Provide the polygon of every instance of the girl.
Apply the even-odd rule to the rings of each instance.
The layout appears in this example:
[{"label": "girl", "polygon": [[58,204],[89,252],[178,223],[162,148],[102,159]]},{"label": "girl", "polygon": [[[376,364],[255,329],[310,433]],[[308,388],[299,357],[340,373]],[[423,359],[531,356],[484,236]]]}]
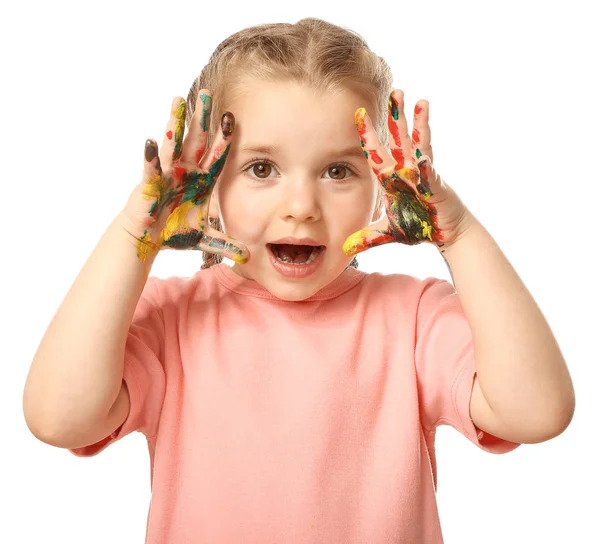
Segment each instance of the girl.
[{"label": "girl", "polygon": [[[144,177],[96,247],[49,326],[32,363],[23,396],[28,428],[41,440],[87,457],[136,430],[147,436],[151,465],[152,499],[147,524],[147,542],[299,542],[442,543],[436,502],[435,432],[440,425],[451,425],[483,450],[498,454],[557,436],[568,426],[575,408],[572,383],[560,350],[538,307],[490,235],[434,170],[427,101],[417,102],[411,137],[404,113],[403,92],[393,89],[390,69],[357,34],[314,18],[291,24],[274,24],[245,29],[222,42],[190,90],[187,101],[175,98],[161,151],[153,140],[146,141]],[[353,256],[372,247],[393,242],[405,244],[433,243],[448,263],[455,286],[441,279],[361,273]],[[147,277],[158,252],[165,248],[202,250],[205,266],[191,277]],[[223,256],[234,260],[233,268],[221,262]]]}]

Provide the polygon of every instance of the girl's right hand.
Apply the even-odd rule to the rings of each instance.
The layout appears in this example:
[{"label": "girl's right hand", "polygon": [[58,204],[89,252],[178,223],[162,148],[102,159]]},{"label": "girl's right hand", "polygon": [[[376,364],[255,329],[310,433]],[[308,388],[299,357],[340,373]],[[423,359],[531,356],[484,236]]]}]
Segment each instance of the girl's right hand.
[{"label": "girl's right hand", "polygon": [[223,168],[229,149],[235,123],[233,113],[225,112],[221,119],[221,126],[209,153],[205,153],[208,136],[212,100],[207,90],[203,89],[199,93],[195,111],[191,120],[189,133],[184,140],[186,103],[182,97],[173,99],[171,115],[159,156],[157,144],[152,138],[146,141],[143,180],[132,192],[122,214],[129,230],[137,239],[137,256],[143,262],[164,248],[181,249],[194,249],[219,254],[243,264],[249,259],[249,252],[247,247],[210,226],[208,220],[208,206],[212,191]]}]

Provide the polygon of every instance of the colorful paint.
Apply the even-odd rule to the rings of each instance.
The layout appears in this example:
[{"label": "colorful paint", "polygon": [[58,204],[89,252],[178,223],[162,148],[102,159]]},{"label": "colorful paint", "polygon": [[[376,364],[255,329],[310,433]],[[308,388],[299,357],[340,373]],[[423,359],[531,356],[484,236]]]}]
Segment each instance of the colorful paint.
[{"label": "colorful paint", "polygon": [[[391,138],[390,153],[381,143],[364,108],[357,109],[355,113],[355,122],[361,141],[361,145],[371,167],[386,192],[386,217],[376,226],[385,228],[366,228],[349,236],[343,246],[343,251],[348,257],[375,246],[395,242],[412,245],[428,241],[439,243],[444,238],[436,223],[437,210],[434,205],[428,202],[432,195],[428,177],[427,161],[419,161],[416,165],[407,157],[414,157],[418,160],[423,156],[420,150],[421,138],[420,131],[415,127],[412,132],[411,148],[407,149],[408,134],[403,110],[392,91],[388,103],[388,127]],[[423,113],[423,108],[419,104],[415,108],[415,120]],[[392,162],[395,164],[393,170],[386,165]],[[377,167],[384,164],[385,172]]]},{"label": "colorful paint", "polygon": [[[203,93],[198,96],[202,103],[202,111],[200,123],[201,130],[205,134],[209,131],[209,124],[211,113],[212,97],[205,93]],[[206,135],[203,140],[203,145],[196,150],[195,158],[196,164],[200,164],[201,161],[205,154],[207,138],[206,139]],[[198,101],[196,104],[196,109],[198,106]]]},{"label": "colorful paint", "polygon": [[[205,231],[208,217],[207,209],[210,195],[222,170],[230,148],[229,142],[235,126],[235,119],[231,113],[224,114],[221,120],[221,126],[225,142],[214,149],[214,154],[207,172],[198,171],[198,164],[201,158],[193,165],[186,165],[179,162],[183,149],[186,103],[182,98],[171,113],[171,123],[174,129],[167,132],[167,137],[173,146],[173,161],[169,173],[163,174],[156,144],[153,140],[146,140],[144,158],[154,171],[148,174],[141,193],[144,199],[153,201],[149,211],[150,225],[138,239],[137,248],[138,259],[144,262],[164,247],[175,249],[200,249],[199,244],[227,251],[233,260],[241,264],[246,263],[249,257],[224,234],[222,240],[205,235]],[[201,97],[204,107],[202,114],[202,128],[208,128],[210,97],[204,93]],[[170,211],[159,233],[153,225],[163,213],[165,207]]]}]

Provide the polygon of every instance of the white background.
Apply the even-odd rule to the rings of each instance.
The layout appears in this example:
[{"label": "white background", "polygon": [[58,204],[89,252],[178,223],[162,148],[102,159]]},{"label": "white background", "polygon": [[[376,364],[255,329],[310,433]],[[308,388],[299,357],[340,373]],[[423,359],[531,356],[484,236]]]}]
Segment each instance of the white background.
[{"label": "white background", "polygon": [[[504,456],[483,452],[452,428],[444,427],[438,431],[439,509],[446,543],[600,543],[597,520],[599,477],[596,427],[599,413],[598,296],[597,208],[600,198],[597,162],[600,88],[597,84],[599,43],[595,2],[322,2],[64,2],[3,2],[0,38],[3,82],[0,88],[4,250],[0,267],[2,291],[2,370],[0,401],[3,428],[0,467],[0,541],[9,543],[57,542],[66,543],[143,542],[150,491],[148,455],[144,436],[135,432],[94,458],[82,459],[38,441],[26,428],[20,404],[27,371],[45,329],[99,238],[141,178],[144,142],[149,136],[161,143],[173,96],[184,96],[216,46],[227,36],[245,27],[266,22],[295,22],[302,17],[315,16],[359,32],[392,67],[395,87],[404,89],[409,113],[419,98],[429,99],[435,167],[498,242],[543,311],[558,340],[575,383],[578,404],[572,424],[561,436],[540,445],[524,445]],[[390,244],[359,255],[360,270],[451,279],[445,264],[433,245],[410,247]],[[152,276],[191,275],[201,266],[201,252],[164,251],[155,262]]]}]

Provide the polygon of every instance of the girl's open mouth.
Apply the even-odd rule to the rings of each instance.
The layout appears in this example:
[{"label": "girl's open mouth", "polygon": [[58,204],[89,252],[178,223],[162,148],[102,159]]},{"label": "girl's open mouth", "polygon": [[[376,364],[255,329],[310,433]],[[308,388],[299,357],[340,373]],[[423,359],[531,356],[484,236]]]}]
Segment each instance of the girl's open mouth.
[{"label": "girl's open mouth", "polygon": [[287,244],[267,244],[269,251],[270,261],[277,272],[286,277],[298,279],[307,277],[315,272],[320,266],[322,262],[326,247],[322,246],[293,245]]},{"label": "girl's open mouth", "polygon": [[273,254],[280,262],[296,265],[304,265],[309,264],[314,261],[325,247],[325,246],[292,245],[290,244],[268,244],[269,248]]}]

